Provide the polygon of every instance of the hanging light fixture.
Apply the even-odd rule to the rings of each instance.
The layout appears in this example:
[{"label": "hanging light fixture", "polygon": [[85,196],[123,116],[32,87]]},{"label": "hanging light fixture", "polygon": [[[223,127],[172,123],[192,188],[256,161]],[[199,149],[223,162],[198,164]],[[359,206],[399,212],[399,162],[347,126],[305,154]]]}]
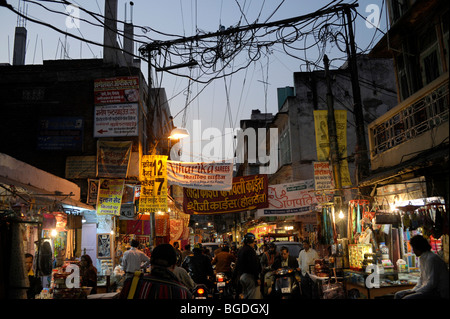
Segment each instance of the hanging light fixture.
[{"label": "hanging light fixture", "polygon": [[180,139],[185,138],[189,136],[189,133],[187,129],[185,128],[176,128],[172,130],[169,137],[171,139]]}]

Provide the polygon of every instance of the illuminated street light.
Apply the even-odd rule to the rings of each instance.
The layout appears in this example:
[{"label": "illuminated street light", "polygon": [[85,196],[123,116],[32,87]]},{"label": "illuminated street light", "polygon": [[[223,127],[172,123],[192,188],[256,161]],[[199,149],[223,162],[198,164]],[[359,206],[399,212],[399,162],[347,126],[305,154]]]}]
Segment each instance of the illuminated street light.
[{"label": "illuminated street light", "polygon": [[181,139],[185,138],[189,136],[189,133],[187,129],[185,128],[176,128],[172,130],[170,135],[169,138],[170,139]]}]

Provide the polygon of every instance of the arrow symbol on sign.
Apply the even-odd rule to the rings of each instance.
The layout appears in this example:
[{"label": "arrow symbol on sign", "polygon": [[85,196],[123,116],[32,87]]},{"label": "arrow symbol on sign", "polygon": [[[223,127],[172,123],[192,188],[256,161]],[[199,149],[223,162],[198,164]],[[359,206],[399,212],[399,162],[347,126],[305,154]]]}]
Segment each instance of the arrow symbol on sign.
[{"label": "arrow symbol on sign", "polygon": [[105,130],[102,129],[97,132],[100,133],[100,134],[108,132],[109,131]]}]

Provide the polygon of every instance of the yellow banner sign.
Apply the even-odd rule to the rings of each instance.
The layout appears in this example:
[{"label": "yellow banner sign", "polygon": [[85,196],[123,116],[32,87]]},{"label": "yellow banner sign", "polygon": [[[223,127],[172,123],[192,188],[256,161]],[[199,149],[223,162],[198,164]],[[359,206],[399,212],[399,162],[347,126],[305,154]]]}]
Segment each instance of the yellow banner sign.
[{"label": "yellow banner sign", "polygon": [[[330,161],[330,145],[328,133],[328,122],[327,118],[328,114],[328,110],[314,110],[314,117],[316,141],[317,157],[318,161]],[[334,110],[337,134],[339,158],[347,158],[347,111],[343,110]],[[351,186],[352,184],[348,168],[348,163],[346,159],[340,160],[341,186]]]},{"label": "yellow banner sign", "polygon": [[144,155],[141,162],[140,173],[141,189],[139,203],[139,211],[147,213],[161,211],[168,211],[167,194],[167,156],[159,155]]},{"label": "yellow banner sign", "polygon": [[124,184],[124,179],[100,179],[99,184],[97,200],[97,215],[111,215],[120,216],[120,212],[123,192]]}]

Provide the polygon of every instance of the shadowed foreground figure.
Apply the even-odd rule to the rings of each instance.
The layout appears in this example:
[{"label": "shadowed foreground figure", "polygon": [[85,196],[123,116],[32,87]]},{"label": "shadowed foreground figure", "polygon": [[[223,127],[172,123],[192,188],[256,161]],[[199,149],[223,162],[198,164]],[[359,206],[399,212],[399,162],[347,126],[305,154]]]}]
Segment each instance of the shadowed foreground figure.
[{"label": "shadowed foreground figure", "polygon": [[136,272],[133,278],[128,278],[125,282],[122,290],[120,296],[121,299],[191,299],[192,295],[187,287],[180,283],[173,271],[175,269],[177,258],[176,252],[173,246],[169,244],[162,244],[154,248],[151,257],[151,271],[150,275],[143,275],[139,272]]}]

